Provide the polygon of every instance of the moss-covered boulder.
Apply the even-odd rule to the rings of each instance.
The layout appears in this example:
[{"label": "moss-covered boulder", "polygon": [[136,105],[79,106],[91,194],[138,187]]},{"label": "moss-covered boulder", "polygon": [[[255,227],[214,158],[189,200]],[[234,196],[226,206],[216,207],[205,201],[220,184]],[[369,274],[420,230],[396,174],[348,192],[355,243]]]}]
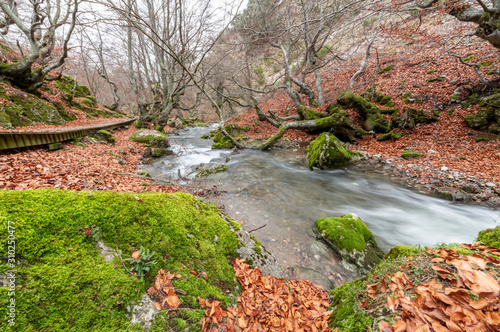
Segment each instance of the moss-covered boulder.
[{"label": "moss-covered boulder", "polygon": [[341,168],[346,166],[353,161],[353,156],[361,156],[360,153],[352,151],[345,147],[339,139],[330,133],[322,133],[317,139],[310,143],[306,150],[306,155],[310,170],[314,167],[321,169],[336,168]]},{"label": "moss-covered boulder", "polygon": [[464,117],[469,127],[473,129],[487,131],[497,134],[500,134],[500,92],[483,99],[480,105],[481,107],[476,114],[471,114]]},{"label": "moss-covered boulder", "polygon": [[98,133],[98,134],[100,137],[101,138],[107,142],[113,144],[115,143],[116,139],[111,132],[110,132],[106,130],[100,130]]},{"label": "moss-covered boulder", "polygon": [[88,87],[83,85],[78,85],[76,81],[72,77],[68,76],[63,76],[58,80],[54,81],[54,86],[60,90],[60,91],[68,96],[68,98],[74,98],[91,96],[91,93]]},{"label": "moss-covered boulder", "polygon": [[479,232],[477,239],[477,240],[482,242],[484,245],[497,247],[500,248],[500,226],[495,227],[497,228],[483,230],[483,231]]},{"label": "moss-covered boulder", "polygon": [[169,142],[168,137],[161,133],[157,131],[148,129],[142,129],[137,131],[130,135],[130,140],[140,143],[144,143],[156,148],[166,148],[169,146]]},{"label": "moss-covered boulder", "polygon": [[[223,134],[221,129],[219,128],[215,131],[213,141],[214,139],[214,144],[212,145],[212,149],[228,149],[234,147],[234,145],[230,140],[230,139]],[[243,130],[239,125],[235,124],[229,124],[224,127],[227,133],[234,137],[238,136],[243,134]]]},{"label": "moss-covered boulder", "polygon": [[[0,320],[0,331],[145,331],[141,325],[132,323],[126,309],[133,302],[138,303],[151,285],[159,270],[163,269],[183,277],[174,279],[173,287],[185,291],[178,295],[184,309],[176,314],[176,321],[158,316],[151,331],[202,331],[200,320],[206,311],[199,306],[198,297],[220,301],[224,307],[234,304],[238,289],[231,260],[238,256],[236,252],[241,243],[230,227],[239,228],[238,224],[221,214],[213,204],[203,202],[188,194],[143,193],[83,192],[48,190],[2,191],[0,197],[0,244],[7,249],[9,238],[8,226],[15,227],[16,259],[15,275],[16,327],[10,327],[7,319]],[[129,273],[130,264],[117,258],[107,262],[96,248],[98,241],[121,253],[124,260],[142,246],[155,254],[152,258],[156,263],[143,280]],[[8,287],[0,287],[0,299],[4,304],[10,297]],[[12,269],[6,259],[0,261],[1,274]],[[8,308],[5,304],[0,309],[1,317],[7,317]],[[190,272],[204,273],[206,277],[193,276]]]},{"label": "moss-covered boulder", "polygon": [[391,123],[382,116],[380,108],[363,97],[353,93],[352,91],[345,91],[340,94],[337,100],[339,104],[346,107],[353,108],[365,121],[365,125],[367,130],[372,130],[379,133],[385,133],[391,130]]},{"label": "moss-covered boulder", "polygon": [[379,247],[372,233],[364,223],[358,216],[352,214],[341,217],[327,218],[321,218],[315,221],[315,225],[320,235],[331,247],[342,260],[342,264],[348,269],[363,275],[367,273],[384,257],[384,253]]},{"label": "moss-covered boulder", "polygon": [[67,121],[76,119],[68,114],[62,105],[54,104],[42,99],[35,95],[19,91],[18,93],[6,93],[4,88],[0,85],[0,97],[8,101],[3,107],[0,113],[0,126],[7,128],[27,126],[37,123],[62,125]]}]

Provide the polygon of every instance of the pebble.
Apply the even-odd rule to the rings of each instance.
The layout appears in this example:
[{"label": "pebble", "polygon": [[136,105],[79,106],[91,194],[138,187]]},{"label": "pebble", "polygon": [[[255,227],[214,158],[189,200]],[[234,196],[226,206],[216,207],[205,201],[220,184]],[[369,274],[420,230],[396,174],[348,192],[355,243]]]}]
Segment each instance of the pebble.
[{"label": "pebble", "polygon": [[487,187],[494,188],[496,187],[496,184],[494,183],[488,182],[485,184]]},{"label": "pebble", "polygon": [[430,154],[436,154],[439,152],[432,150],[428,150],[427,153]]},{"label": "pebble", "polygon": [[449,168],[445,166],[444,165],[441,169],[441,171],[445,172],[449,170]]}]

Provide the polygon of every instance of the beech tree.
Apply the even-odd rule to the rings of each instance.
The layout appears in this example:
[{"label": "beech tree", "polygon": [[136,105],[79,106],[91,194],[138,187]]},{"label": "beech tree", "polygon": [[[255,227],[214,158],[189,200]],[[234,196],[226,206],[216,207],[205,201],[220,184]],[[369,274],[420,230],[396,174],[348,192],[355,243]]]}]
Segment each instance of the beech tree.
[{"label": "beech tree", "polygon": [[[62,66],[68,55],[68,44],[76,23],[78,8],[82,0],[53,1],[49,0],[35,0],[27,2],[23,2],[19,5],[13,0],[0,0],[0,8],[3,16],[0,20],[0,29],[2,34],[17,40],[21,55],[13,62],[5,62],[0,64],[0,74],[17,86],[24,89],[33,90],[42,85],[50,71]],[[28,44],[29,51],[25,55],[22,48]]]}]

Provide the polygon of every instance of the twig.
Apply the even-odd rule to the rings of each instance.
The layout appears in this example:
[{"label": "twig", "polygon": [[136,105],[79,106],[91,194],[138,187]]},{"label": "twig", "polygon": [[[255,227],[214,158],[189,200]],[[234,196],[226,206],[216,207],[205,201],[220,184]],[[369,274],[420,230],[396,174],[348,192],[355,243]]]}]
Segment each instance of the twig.
[{"label": "twig", "polygon": [[115,244],[116,252],[121,261],[123,266],[127,271],[128,272],[132,275],[137,276],[133,274],[125,265],[123,260],[121,256],[121,254],[118,248],[116,242]]},{"label": "twig", "polygon": [[248,231],[248,233],[250,233],[254,231],[256,231],[263,228],[267,226],[267,224],[264,224],[264,225],[254,229]]}]

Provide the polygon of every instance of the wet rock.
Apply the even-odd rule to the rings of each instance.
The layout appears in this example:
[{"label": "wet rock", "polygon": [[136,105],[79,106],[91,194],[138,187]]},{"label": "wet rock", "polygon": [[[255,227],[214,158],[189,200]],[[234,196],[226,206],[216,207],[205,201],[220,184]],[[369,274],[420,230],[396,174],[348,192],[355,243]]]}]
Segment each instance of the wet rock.
[{"label": "wet rock", "polygon": [[325,276],[317,271],[312,269],[300,266],[293,267],[292,275],[298,279],[307,280],[315,284],[322,286],[326,290],[330,290],[335,287],[332,282]]},{"label": "wet rock", "polygon": [[320,255],[324,255],[328,252],[329,248],[323,243],[319,241],[314,241],[309,247],[309,251],[312,255],[316,255],[316,254]]},{"label": "wet rock", "polygon": [[462,190],[456,188],[450,187],[445,187],[447,186],[443,187],[440,187],[435,189],[435,194],[439,197],[454,201],[461,201],[465,202],[470,200],[472,198],[469,194]]},{"label": "wet rock", "polygon": [[146,129],[142,129],[137,131],[130,135],[130,140],[135,142],[148,144],[156,148],[167,148],[169,145],[168,137],[158,131]]},{"label": "wet rock", "polygon": [[240,248],[235,251],[242,258],[246,259],[247,263],[253,268],[259,267],[263,275],[268,275],[280,278],[286,278],[283,272],[276,262],[276,258],[260,243],[260,241],[241,228],[236,230],[234,226],[234,221],[232,221],[226,216],[223,213],[222,216],[226,221],[228,225],[236,235],[241,244]]},{"label": "wet rock", "polygon": [[306,155],[310,169],[316,167],[321,169],[334,168],[341,168],[346,166],[352,162],[353,156],[358,155],[358,153],[350,150],[344,146],[338,138],[329,133],[322,133],[319,137],[308,146],[306,150]]},{"label": "wet rock", "polygon": [[466,184],[462,186],[461,189],[467,193],[471,194],[474,193],[479,193],[480,191],[480,189],[478,185],[474,184]]},{"label": "wet rock", "polygon": [[342,260],[341,264],[347,269],[355,272],[361,275],[367,274],[383,257],[384,253],[379,247],[372,233],[359,217],[353,214],[341,217],[327,218],[321,218],[315,221],[315,225],[319,234]]}]

